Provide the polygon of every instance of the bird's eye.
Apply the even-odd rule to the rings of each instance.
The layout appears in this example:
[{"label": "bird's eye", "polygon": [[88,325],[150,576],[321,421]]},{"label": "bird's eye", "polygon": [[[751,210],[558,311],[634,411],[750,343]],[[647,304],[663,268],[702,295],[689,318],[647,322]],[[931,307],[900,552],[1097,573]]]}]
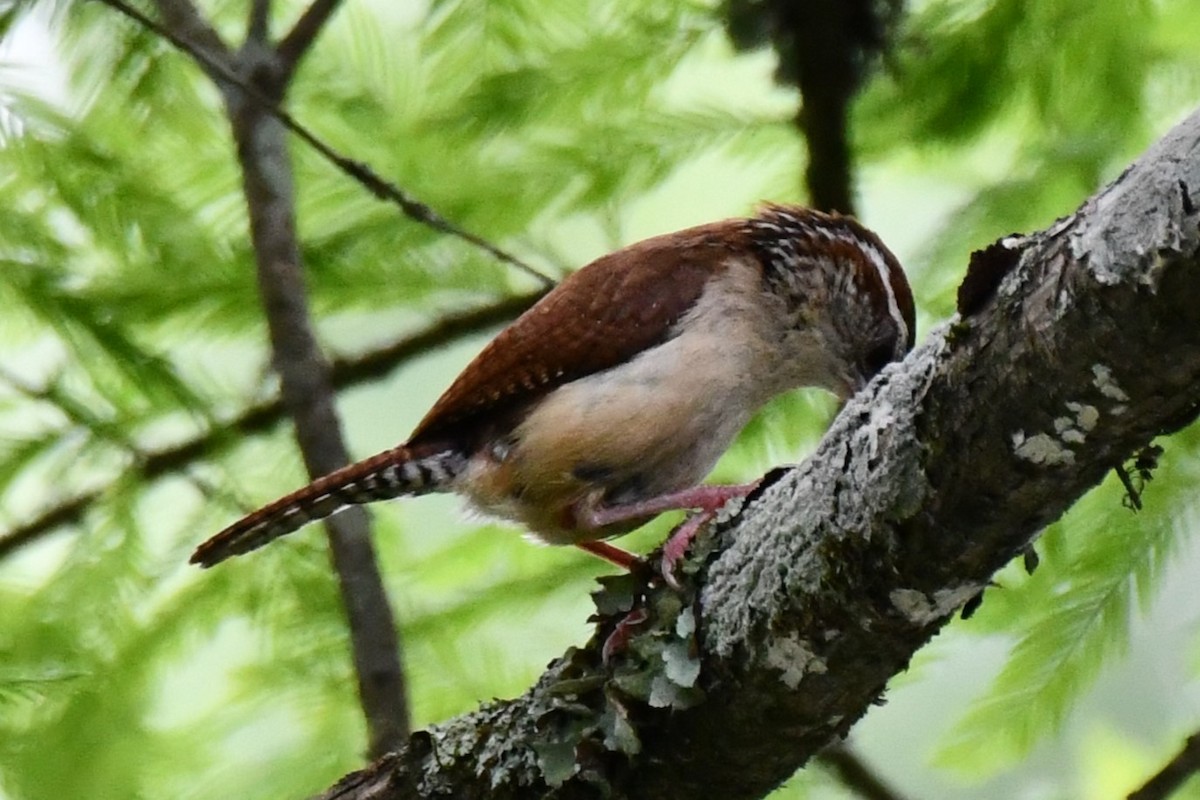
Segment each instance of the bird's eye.
[{"label": "bird's eye", "polygon": [[874,346],[868,353],[863,363],[867,376],[873,376],[879,372],[889,363],[895,359],[895,344],[890,341],[882,341]]}]

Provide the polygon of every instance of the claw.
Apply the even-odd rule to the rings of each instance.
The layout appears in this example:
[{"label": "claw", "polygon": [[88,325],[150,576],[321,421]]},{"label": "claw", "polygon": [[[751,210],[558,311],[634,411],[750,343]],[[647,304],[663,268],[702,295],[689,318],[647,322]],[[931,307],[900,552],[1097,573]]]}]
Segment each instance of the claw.
[{"label": "claw", "polygon": [[650,617],[645,608],[635,608],[624,616],[616,625],[613,630],[605,640],[602,646],[602,662],[607,667],[615,655],[625,650],[633,634],[633,629],[645,622]]},{"label": "claw", "polygon": [[683,521],[672,533],[664,544],[659,566],[662,577],[668,586],[680,592],[682,588],[675,576],[675,567],[684,558],[691,543],[702,526],[706,524],[717,516],[719,509],[711,509],[698,512]]}]

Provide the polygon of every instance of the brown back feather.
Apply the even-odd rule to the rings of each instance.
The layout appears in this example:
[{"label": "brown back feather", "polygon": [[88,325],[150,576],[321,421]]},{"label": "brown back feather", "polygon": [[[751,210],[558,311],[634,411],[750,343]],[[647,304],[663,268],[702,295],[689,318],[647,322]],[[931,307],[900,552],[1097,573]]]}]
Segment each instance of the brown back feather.
[{"label": "brown back feather", "polygon": [[666,339],[672,327],[696,301],[708,280],[724,269],[733,246],[744,237],[740,220],[727,220],[645,240],[595,260],[565,279],[560,285],[503,331],[475,358],[428,412],[409,439],[409,446],[453,437],[453,429],[538,399],[563,384],[617,365]]}]

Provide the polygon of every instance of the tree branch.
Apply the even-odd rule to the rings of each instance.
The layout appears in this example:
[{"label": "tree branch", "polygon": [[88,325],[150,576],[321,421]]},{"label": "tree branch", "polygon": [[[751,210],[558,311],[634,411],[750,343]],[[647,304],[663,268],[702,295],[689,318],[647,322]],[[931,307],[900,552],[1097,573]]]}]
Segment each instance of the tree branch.
[{"label": "tree branch", "polygon": [[[502,299],[466,312],[446,316],[423,330],[356,356],[332,360],[330,380],[335,390],[340,391],[380,380],[413,358],[423,355],[460,338],[485,332],[513,319],[543,296],[544,292],[535,292]],[[250,406],[217,427],[174,445],[144,452],[142,459],[131,466],[148,482],[183,470],[198,461],[211,457],[251,436],[267,434],[288,416],[281,398],[275,397]],[[63,526],[77,525],[92,508],[110,494],[112,483],[67,499],[0,535],[0,560],[24,546]]]},{"label": "tree branch", "polygon": [[[309,475],[315,479],[350,463],[334,401],[329,364],[321,351],[312,328],[294,214],[295,202],[285,128],[259,104],[242,102],[238,93],[227,93],[227,106],[241,170],[257,270],[259,292],[266,316],[274,368],[280,377],[281,395],[295,425],[296,437]],[[370,753],[377,755],[397,745],[410,730],[405,678],[399,658],[399,637],[370,538],[367,514],[357,508],[326,521],[330,551],[348,622],[360,698],[367,720]],[[249,41],[238,53],[242,73],[263,80],[260,93],[282,96],[286,85],[276,82],[272,52]]]},{"label": "tree branch", "polygon": [[903,796],[887,784],[860,758],[856,752],[844,743],[839,743],[826,748],[816,756],[817,760],[834,773],[843,785],[865,800],[903,800]]},{"label": "tree branch", "polygon": [[[496,702],[411,737],[406,747],[341,780],[324,798],[583,798],[605,793],[622,798],[761,797],[852,727],[922,646],[1013,557],[1132,451],[1196,418],[1200,381],[1200,222],[1189,189],[1200,186],[1200,114],[1196,112],[1077,212],[1036,235],[1008,238],[973,258],[961,316],[937,329],[902,363],[890,367],[844,408],[812,458],[776,479],[689,556],[690,575],[682,594],[614,577],[600,594],[601,628],[585,647],[568,651],[521,698]],[[605,636],[632,605],[645,619],[607,665],[600,655]]]},{"label": "tree branch", "polygon": [[[154,0],[155,5],[163,21],[163,28],[171,31],[182,41],[186,41],[195,52],[195,59],[212,80],[216,80],[220,71],[228,69],[231,57],[230,51],[215,30],[202,16],[190,0]],[[146,27],[160,27],[152,24]]]},{"label": "tree branch", "polygon": [[[368,165],[341,154],[284,110],[275,97],[253,85],[228,66],[226,59],[214,57],[204,48],[149,18],[122,0],[98,0],[160,36],[191,57],[230,98],[230,90],[235,90],[237,100],[246,99],[274,118],[331,164],[357,182],[377,198],[396,205],[404,216],[434,230],[458,239],[527,274],[548,289],[554,285],[553,279],[488,240],[453,223],[400,187],[381,178]],[[278,66],[272,62],[272,80],[279,80]]]},{"label": "tree branch", "polygon": [[[295,224],[295,203],[290,159],[286,145],[287,128],[279,105],[288,90],[287,79],[280,75],[275,51],[253,34],[235,54],[214,58],[204,38],[206,26],[189,0],[156,0],[165,24],[159,25],[120,0],[101,0],[189,53],[221,89],[236,145],[250,225],[260,296],[265,310],[275,369],[281,378],[281,396],[295,425],[297,440],[308,471],[314,479],[349,463],[334,405],[329,365],[320,350],[311,326]],[[364,511],[356,509],[326,522],[332,559],[347,617],[360,699],[367,721],[370,753],[377,754],[397,745],[410,729],[404,673],[399,658],[399,636],[378,568]]]},{"label": "tree branch", "polygon": [[[199,16],[188,0],[158,0],[165,25],[157,24],[121,0],[101,0],[186,51],[211,76],[223,94],[238,153],[249,216],[260,294],[266,312],[275,368],[281,379],[281,394],[295,425],[300,449],[309,472],[314,479],[349,463],[334,406],[329,364],[321,353],[312,330],[295,226],[292,169],[286,146],[286,131],[292,131],[374,193],[397,204],[410,217],[470,243],[552,285],[553,281],[485,240],[459,228],[372,173],[368,166],[343,158],[292,119],[281,107],[292,74],[265,40],[266,2],[259,2],[252,13],[248,40],[235,55],[210,53]],[[325,522],[349,626],[360,698],[367,720],[372,755],[396,746],[409,729],[407,694],[399,654],[399,638],[370,540],[366,514],[359,508]],[[327,13],[318,9],[310,20]]]},{"label": "tree branch", "polygon": [[778,54],[777,81],[798,87],[803,101],[794,121],[806,145],[805,188],[809,204],[820,210],[854,214],[854,187],[850,124],[850,108],[878,55],[888,47],[897,21],[903,9],[903,0],[729,0],[725,5],[726,24],[735,43],[746,50],[769,42]]},{"label": "tree branch", "polygon": [[1200,771],[1200,733],[1189,736],[1180,752],[1140,788],[1129,795],[1127,800],[1166,800],[1191,777]]},{"label": "tree branch", "polygon": [[283,71],[286,76],[291,76],[301,60],[307,53],[327,21],[341,4],[341,0],[315,0],[312,4],[305,10],[292,28],[279,43],[277,51]]},{"label": "tree branch", "polygon": [[793,12],[784,16],[794,43],[790,53],[792,69],[802,96],[802,103],[796,117],[796,124],[804,138],[807,152],[805,182],[810,203],[818,209],[854,214],[854,193],[849,135],[849,107],[861,84],[861,73],[856,64],[856,46],[850,31],[854,8],[863,4],[857,0],[817,0],[801,5],[792,5]]},{"label": "tree branch", "polygon": [[271,0],[252,0],[247,25],[247,40],[256,44],[265,45],[269,43],[270,37],[270,24]]}]

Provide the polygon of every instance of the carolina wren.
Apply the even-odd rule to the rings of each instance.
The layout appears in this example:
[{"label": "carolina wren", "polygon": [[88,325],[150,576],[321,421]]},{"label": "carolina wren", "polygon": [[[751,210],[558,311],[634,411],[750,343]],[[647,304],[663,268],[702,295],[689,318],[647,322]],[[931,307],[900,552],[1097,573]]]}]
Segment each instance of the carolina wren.
[{"label": "carolina wren", "polygon": [[877,236],[852,219],[792,206],[766,205],[754,217],[716,222],[642,241],[595,260],[566,279],[495,338],[462,372],[402,445],[336,471],[244,517],[199,546],[190,560],[206,567],[248,551],[353,504],[432,492],[456,492],[480,511],[517,522],[537,538],[551,544],[573,544],[628,566],[634,558],[603,542],[671,508],[699,509],[710,518],[723,503],[753,487],[697,486],[753,414],[773,396],[800,386],[821,386],[846,399],[914,344],[913,298],[900,264]]}]

